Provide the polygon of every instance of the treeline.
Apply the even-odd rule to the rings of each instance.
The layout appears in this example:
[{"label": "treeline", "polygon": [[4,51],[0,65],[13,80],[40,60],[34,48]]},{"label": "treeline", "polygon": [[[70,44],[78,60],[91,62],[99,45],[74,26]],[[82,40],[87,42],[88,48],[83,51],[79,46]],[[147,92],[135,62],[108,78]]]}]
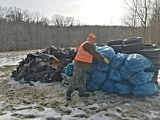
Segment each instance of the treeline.
[{"label": "treeline", "polygon": [[[78,21],[71,17],[66,17],[66,18],[60,15],[54,15],[51,21],[38,13],[30,13],[29,11],[20,9],[15,7],[16,8],[9,7],[11,8],[0,8],[0,51],[24,50],[29,49],[39,49],[44,48],[50,45],[61,46],[66,46],[66,45],[71,42],[66,41],[68,42],[63,41],[64,39],[68,40],[70,36],[68,31],[72,26],[79,25]],[[63,29],[65,30],[61,31],[61,27],[65,27]],[[60,33],[64,32],[63,33],[63,34]]]},{"label": "treeline", "polygon": [[139,36],[146,39],[143,39],[149,43],[155,43],[159,45],[160,45],[159,39],[157,38],[160,38],[160,25],[156,24],[160,19],[157,19],[157,15],[156,14],[156,19],[151,20],[150,24],[148,24],[144,35],[144,28],[140,26],[141,27],[127,26],[97,26],[81,25],[79,21],[71,17],[64,17],[60,15],[53,15],[52,19],[50,21],[49,19],[42,16],[38,13],[30,13],[29,11],[20,9],[21,8],[1,8],[0,6],[0,51],[11,51],[20,50],[39,49],[43,49],[49,47],[50,45],[54,45],[56,47],[67,47],[78,46],[82,41],[86,39],[87,35],[91,32],[95,33],[98,38],[97,42],[105,44],[110,40],[124,39],[126,38],[138,36]]}]

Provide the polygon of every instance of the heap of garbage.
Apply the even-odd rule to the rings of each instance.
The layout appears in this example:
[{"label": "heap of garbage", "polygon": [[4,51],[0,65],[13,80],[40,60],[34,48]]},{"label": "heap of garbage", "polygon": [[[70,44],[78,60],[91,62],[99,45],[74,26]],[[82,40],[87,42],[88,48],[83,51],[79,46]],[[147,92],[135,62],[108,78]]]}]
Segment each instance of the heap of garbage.
[{"label": "heap of garbage", "polygon": [[[98,91],[103,91],[109,94],[128,95],[134,94],[133,95],[135,96],[140,97],[150,96],[160,91],[158,85],[151,81],[155,73],[154,72],[150,72],[147,70],[154,67],[152,62],[147,58],[140,54],[136,53],[130,54],[120,53],[116,54],[112,47],[107,46],[100,47],[96,47],[97,51],[98,51],[106,57],[110,59],[111,60],[110,64],[106,64],[105,62],[101,61],[94,60],[91,71],[87,73],[87,90],[91,92]],[[69,63],[67,67],[66,73],[68,76],[72,76],[73,64]]]},{"label": "heap of garbage", "polygon": [[[102,61],[98,61],[94,60],[92,65],[92,69],[91,71],[87,73],[87,90],[91,92],[98,91],[100,90],[105,92],[109,94],[128,95],[133,95],[139,97],[151,96],[159,92],[159,88],[157,79],[159,68],[160,70],[160,49],[155,46],[155,44],[147,44],[143,43],[141,38],[137,37],[139,38],[133,38],[125,40],[118,40],[109,42],[108,45],[100,45],[96,46],[97,51],[98,51],[106,57],[110,59],[111,60],[110,64],[107,64]],[[73,69],[74,63],[71,63],[66,66],[65,72],[67,76],[72,76]],[[65,85],[67,82],[62,81]],[[125,45],[124,46],[124,41],[125,41]]]},{"label": "heap of garbage", "polygon": [[45,50],[41,52],[39,52],[28,54],[26,58],[19,62],[19,64],[15,71],[12,72],[12,76],[10,77],[14,78],[14,80],[18,81],[22,81],[31,85],[34,85],[30,82],[32,81],[36,82],[39,81],[43,83],[47,83],[51,82],[60,81],[60,83],[63,79],[61,73],[64,73],[64,69],[63,69],[67,64],[72,62],[76,54],[76,50],[70,48],[60,49],[53,46],[51,46]]},{"label": "heap of garbage", "polygon": [[[140,37],[133,38],[122,40],[118,40],[108,41],[107,45],[99,44],[95,44],[96,50],[106,57],[110,59],[110,64],[107,64],[102,61],[100,61],[93,59],[92,70],[86,73],[87,77],[86,81],[87,83],[87,90],[91,92],[97,91],[101,90],[109,94],[128,95],[132,95],[140,97],[150,96],[159,92],[159,88],[157,80],[158,72],[160,68],[160,49],[153,44],[148,44],[144,43]],[[15,80],[19,81],[23,79],[26,82],[32,85],[31,81],[35,81],[35,82],[39,81],[45,83],[59,81],[63,83],[61,85],[68,86],[70,80],[73,74],[74,58],[77,51],[74,49],[66,48],[62,50],[51,46],[44,51],[32,54],[28,54],[26,58],[20,62],[16,70],[12,72],[12,76]]]}]

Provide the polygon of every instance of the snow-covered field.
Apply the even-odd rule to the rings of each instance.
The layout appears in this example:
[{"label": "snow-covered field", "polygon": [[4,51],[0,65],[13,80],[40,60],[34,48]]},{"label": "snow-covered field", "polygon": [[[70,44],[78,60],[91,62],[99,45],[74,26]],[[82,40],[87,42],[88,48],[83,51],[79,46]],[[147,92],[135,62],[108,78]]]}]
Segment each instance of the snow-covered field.
[{"label": "snow-covered field", "polygon": [[62,86],[60,82],[58,82],[47,84],[36,82],[38,83],[34,83],[33,82],[34,86],[30,86],[27,84],[23,84],[18,81],[15,81],[11,78],[10,78],[12,70],[16,69],[16,66],[10,68],[5,71],[1,69],[5,69],[9,65],[17,65],[19,61],[26,57],[27,53],[31,53],[34,51],[28,51],[26,52],[24,51],[20,53],[0,53],[0,116],[0,120],[160,120],[160,95],[159,93],[151,97],[139,98],[132,96],[119,96],[115,94],[107,94],[101,91],[97,91],[92,93],[90,93],[90,97],[86,98],[79,98],[76,90],[72,96],[72,101],[66,101],[65,97],[65,93],[67,88]]},{"label": "snow-covered field", "polygon": [[38,52],[42,50],[29,50],[27,51],[20,51],[6,52],[0,52],[0,67],[6,65],[18,65],[19,62],[23,59],[27,57],[27,54],[32,53]]}]

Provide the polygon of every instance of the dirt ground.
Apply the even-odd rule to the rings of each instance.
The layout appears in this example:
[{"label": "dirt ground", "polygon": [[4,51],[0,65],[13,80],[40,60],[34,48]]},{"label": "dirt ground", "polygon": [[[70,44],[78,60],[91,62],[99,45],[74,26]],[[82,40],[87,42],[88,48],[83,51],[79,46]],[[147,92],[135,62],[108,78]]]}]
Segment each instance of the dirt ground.
[{"label": "dirt ground", "polygon": [[[22,104],[24,105],[33,104],[35,103],[42,107],[38,108],[45,107],[52,108],[57,111],[63,115],[70,115],[73,108],[77,108],[84,111],[87,115],[86,119],[92,116],[97,113],[99,113],[103,111],[105,116],[107,116],[113,119],[114,120],[160,120],[160,95],[159,93],[151,97],[141,98],[137,98],[133,96],[120,96],[113,94],[110,95],[105,93],[101,91],[99,91],[91,93],[90,97],[86,98],[82,98],[78,97],[76,90],[72,96],[72,101],[66,101],[65,97],[65,93],[67,88],[62,86],[63,85],[59,82],[51,83],[52,84],[37,83],[33,86],[30,86],[26,84],[18,84],[13,82],[14,80],[10,78],[11,72],[15,67],[10,67],[9,69],[4,71],[2,69],[0,72],[0,99],[1,103],[2,101],[6,103],[6,106],[2,108],[0,106],[0,115],[4,115],[3,111],[6,110],[12,110],[13,106]],[[93,109],[89,108],[89,106],[94,105],[96,104],[98,106]]]}]

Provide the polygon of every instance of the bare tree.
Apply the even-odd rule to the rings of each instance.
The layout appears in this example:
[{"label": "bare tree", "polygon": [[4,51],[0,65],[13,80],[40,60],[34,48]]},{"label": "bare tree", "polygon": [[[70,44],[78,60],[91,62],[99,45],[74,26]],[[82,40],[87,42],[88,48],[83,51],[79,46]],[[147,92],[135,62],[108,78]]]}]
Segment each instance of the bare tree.
[{"label": "bare tree", "polygon": [[40,23],[44,25],[49,25],[50,24],[50,20],[47,18],[43,16],[42,16],[40,20]]},{"label": "bare tree", "polygon": [[52,17],[51,22],[54,26],[60,27],[65,25],[65,17],[61,15],[56,14]]},{"label": "bare tree", "polygon": [[65,26],[75,26],[80,25],[80,22],[72,17],[66,17],[65,20],[65,24],[66,22]]},{"label": "bare tree", "polygon": [[159,25],[160,21],[160,1],[156,0],[155,1],[153,4],[153,9],[151,18],[149,22],[149,28],[148,26],[149,30],[150,34],[151,32],[151,36],[150,37],[153,42],[159,45],[160,45],[160,41],[159,40],[160,36],[159,32],[160,34],[160,23]]},{"label": "bare tree", "polygon": [[144,40],[148,39],[147,38],[147,28],[149,21],[149,20],[151,17],[152,4],[151,0],[124,0],[124,1],[128,7],[129,11],[131,11],[127,14],[126,18],[127,18],[124,23],[127,25],[128,25],[134,28],[137,27],[141,27],[142,29]]}]

